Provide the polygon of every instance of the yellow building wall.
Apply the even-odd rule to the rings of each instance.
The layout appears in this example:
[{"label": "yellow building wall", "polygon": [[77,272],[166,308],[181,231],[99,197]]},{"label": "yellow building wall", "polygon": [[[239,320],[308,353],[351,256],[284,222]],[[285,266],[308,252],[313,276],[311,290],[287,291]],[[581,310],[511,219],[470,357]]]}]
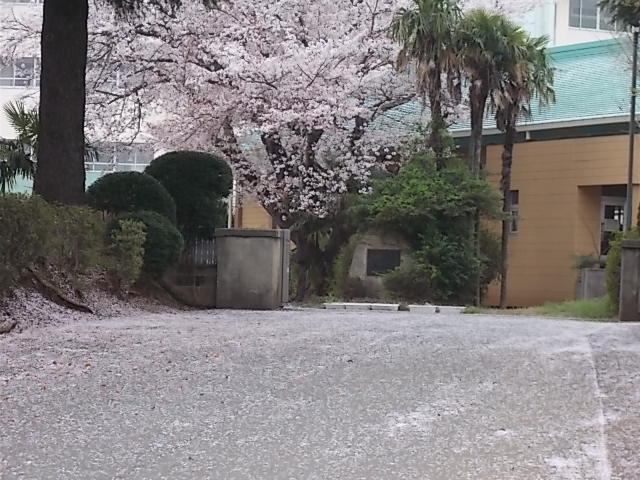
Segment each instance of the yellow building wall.
[{"label": "yellow building wall", "polygon": [[[576,255],[599,253],[601,186],[627,184],[628,139],[625,135],[574,139],[542,141],[517,144],[514,152],[511,189],[519,191],[519,231],[510,237],[508,305],[525,306],[537,305],[550,301],[560,301],[575,298],[577,273],[573,266]],[[488,179],[499,186],[502,146],[487,146],[487,167]],[[484,304],[498,305],[500,285],[496,283],[490,286]],[[634,202],[634,224],[637,216],[640,189],[636,184]],[[637,173],[633,183],[638,184]]]},{"label": "yellow building wall", "polygon": [[245,201],[241,206],[236,217],[235,227],[238,228],[265,229],[271,229],[274,227],[272,218],[268,212],[258,203],[254,201]]}]

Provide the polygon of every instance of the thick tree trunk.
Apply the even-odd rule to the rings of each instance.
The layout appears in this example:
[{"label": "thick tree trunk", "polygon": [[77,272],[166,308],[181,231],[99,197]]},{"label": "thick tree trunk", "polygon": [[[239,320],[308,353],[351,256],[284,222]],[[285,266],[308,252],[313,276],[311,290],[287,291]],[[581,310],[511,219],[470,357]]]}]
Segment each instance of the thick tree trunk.
[{"label": "thick tree trunk", "polygon": [[470,91],[471,123],[471,130],[469,150],[469,169],[478,176],[481,168],[483,126],[488,92],[483,82],[474,81],[471,86]]},{"label": "thick tree trunk", "polygon": [[500,308],[507,308],[508,282],[508,254],[510,234],[512,200],[511,197],[511,176],[513,152],[516,134],[515,122],[507,126],[505,133],[505,141],[502,154],[501,189],[503,197],[503,214],[501,238],[501,247],[500,270],[501,281],[500,292]]},{"label": "thick tree trunk", "polygon": [[85,102],[85,76],[87,57],[87,36],[88,0],[45,0],[41,45],[42,53],[40,98],[40,123],[38,161],[34,184],[34,191],[48,201],[70,204],[79,204],[84,202],[85,193],[84,144]]}]

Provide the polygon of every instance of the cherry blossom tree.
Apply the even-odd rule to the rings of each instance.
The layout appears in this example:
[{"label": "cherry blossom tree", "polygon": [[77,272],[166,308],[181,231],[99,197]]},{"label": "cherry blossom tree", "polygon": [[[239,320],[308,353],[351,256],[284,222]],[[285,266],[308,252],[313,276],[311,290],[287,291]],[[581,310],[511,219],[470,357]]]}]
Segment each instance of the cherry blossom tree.
[{"label": "cherry blossom tree", "polygon": [[[367,190],[369,176],[377,169],[395,169],[402,157],[398,148],[416,132],[417,117],[408,121],[397,112],[408,102],[419,102],[410,71],[400,75],[394,67],[398,47],[389,38],[388,29],[393,13],[408,2],[401,0],[279,0],[234,0],[206,9],[200,1],[184,0],[179,10],[148,9],[145,14],[123,19],[101,0],[95,0],[90,9],[87,80],[87,131],[90,138],[131,139],[145,134],[165,149],[182,148],[223,152],[234,170],[239,187],[255,196],[282,228],[291,228],[303,270],[312,261],[329,258],[347,235],[333,219],[340,214],[345,193]],[[38,28],[37,19],[31,28],[25,22],[8,29],[4,43],[16,45],[33,37]],[[319,243],[313,232],[321,231],[330,239]]]}]

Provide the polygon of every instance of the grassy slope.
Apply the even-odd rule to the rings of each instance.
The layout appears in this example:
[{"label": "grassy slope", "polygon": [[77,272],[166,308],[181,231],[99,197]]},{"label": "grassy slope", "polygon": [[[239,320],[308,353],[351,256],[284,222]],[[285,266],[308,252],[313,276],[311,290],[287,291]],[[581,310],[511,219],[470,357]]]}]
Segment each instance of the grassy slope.
[{"label": "grassy slope", "polygon": [[611,320],[615,316],[615,312],[610,303],[608,297],[601,297],[601,298],[561,302],[559,303],[549,303],[542,306],[519,309],[499,310],[488,309],[468,308],[464,313],[485,313],[511,315],[524,315],[575,318],[594,320]]}]

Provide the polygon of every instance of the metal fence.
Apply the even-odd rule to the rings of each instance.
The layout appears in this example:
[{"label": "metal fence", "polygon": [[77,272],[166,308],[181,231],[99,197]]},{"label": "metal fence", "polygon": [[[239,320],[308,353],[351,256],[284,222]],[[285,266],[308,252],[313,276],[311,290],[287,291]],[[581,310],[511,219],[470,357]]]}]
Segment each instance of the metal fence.
[{"label": "metal fence", "polygon": [[180,261],[181,264],[186,265],[207,266],[216,265],[215,250],[215,240],[195,239],[187,242],[186,241]]}]

